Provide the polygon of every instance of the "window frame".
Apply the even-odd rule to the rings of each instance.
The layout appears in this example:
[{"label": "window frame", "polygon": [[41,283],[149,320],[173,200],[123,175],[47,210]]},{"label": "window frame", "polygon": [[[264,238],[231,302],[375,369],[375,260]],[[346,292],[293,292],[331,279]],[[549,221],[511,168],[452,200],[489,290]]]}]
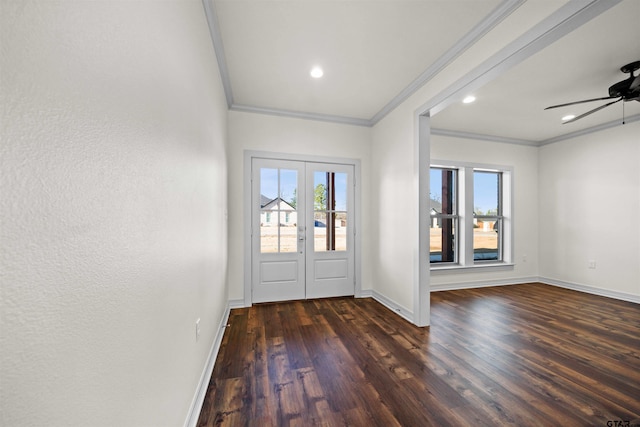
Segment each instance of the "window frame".
[{"label": "window frame", "polygon": [[[444,171],[452,171],[454,179],[453,177],[454,188],[452,201],[453,209],[453,213],[440,213],[430,214],[430,229],[434,220],[443,220],[448,219],[452,220],[452,229],[453,235],[452,239],[453,243],[453,261],[439,261],[433,264],[449,266],[458,264],[459,256],[459,245],[456,236],[460,229],[459,227],[460,217],[459,212],[458,187],[459,173],[458,168],[452,167],[434,166],[432,164],[428,170],[437,169]],[[429,207],[429,211],[431,211],[431,196],[430,194]],[[441,258],[444,258],[444,247],[441,253]],[[439,203],[444,204],[444,200]]]},{"label": "window frame", "polygon": [[[514,258],[513,253],[513,167],[509,166],[432,159],[428,168],[456,169],[458,177],[456,183],[457,201],[458,224],[456,244],[456,263],[430,263],[431,272],[492,267],[512,267]],[[474,175],[475,171],[484,172],[495,172],[500,173],[501,187],[499,204],[501,212],[497,215],[486,215],[476,216],[474,212]],[[474,260],[474,254],[473,229],[474,219],[497,218],[501,229],[499,234],[500,238],[498,246],[498,260]],[[430,226],[432,217],[430,213]]]}]

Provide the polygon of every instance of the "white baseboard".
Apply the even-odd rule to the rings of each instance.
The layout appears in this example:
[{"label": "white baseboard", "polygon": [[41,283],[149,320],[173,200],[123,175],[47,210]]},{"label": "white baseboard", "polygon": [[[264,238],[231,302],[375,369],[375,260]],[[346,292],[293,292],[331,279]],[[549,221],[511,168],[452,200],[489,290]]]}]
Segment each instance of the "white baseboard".
[{"label": "white baseboard", "polygon": [[[449,283],[449,284],[431,285],[430,290],[432,292],[490,287],[514,285],[530,283],[541,283],[592,294],[640,304],[640,295],[636,295],[622,292],[603,289],[587,285],[578,284],[544,277],[535,276],[509,279],[466,282]],[[413,312],[374,290],[369,289],[362,290],[357,297],[363,298],[370,297],[377,301],[394,313],[402,317],[406,320],[412,323],[414,318]]]},{"label": "white baseboard", "polygon": [[366,290],[362,290],[354,297],[357,298],[372,298],[373,296],[373,291],[370,289],[364,289]]},{"label": "white baseboard", "polygon": [[539,277],[538,281],[545,284],[559,287],[587,293],[630,302],[640,304],[640,295],[636,295],[622,292],[599,288],[588,285],[578,284],[550,278],[543,277]]},{"label": "white baseboard", "polygon": [[[211,348],[195,394],[186,420],[184,426],[187,427],[196,427],[198,420],[206,394],[215,363],[221,344],[224,333],[229,317],[231,308],[236,308],[231,306],[231,301],[229,301],[226,307],[221,320],[213,343]],[[244,306],[244,301],[242,301],[242,306]]]},{"label": "white baseboard", "polygon": [[515,278],[508,279],[463,282],[435,285],[431,283],[430,290],[432,292],[454,290],[469,289],[486,287],[503,286],[539,282],[540,277],[534,276],[529,277]]},{"label": "white baseboard", "polygon": [[374,290],[367,289],[360,292],[358,297],[363,298],[371,297],[397,315],[398,315],[411,323],[414,323],[414,316],[412,311],[381,294]]},{"label": "white baseboard", "polygon": [[246,307],[244,299],[233,299],[228,301],[228,307],[229,309],[244,308]]}]

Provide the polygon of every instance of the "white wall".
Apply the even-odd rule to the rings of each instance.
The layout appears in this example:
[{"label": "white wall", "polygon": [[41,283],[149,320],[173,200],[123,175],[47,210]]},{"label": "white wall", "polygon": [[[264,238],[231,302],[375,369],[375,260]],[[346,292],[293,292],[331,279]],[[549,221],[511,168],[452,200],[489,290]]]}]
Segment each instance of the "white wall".
[{"label": "white wall", "polygon": [[514,268],[492,268],[472,269],[461,271],[447,271],[431,272],[431,289],[436,290],[451,287],[480,286],[494,284],[536,281],[538,274],[538,170],[537,147],[474,140],[440,136],[431,136],[431,158],[434,159],[508,166],[513,167],[513,197],[514,243],[513,258]]},{"label": "white wall", "polygon": [[[226,106],[201,1],[53,1],[3,2],[0,17],[2,120],[0,226],[1,302],[0,369],[2,426],[183,426],[226,305]],[[201,317],[202,337],[196,342],[194,321]]]},{"label": "white wall", "polygon": [[416,159],[413,112],[403,104],[374,128],[372,140],[372,164],[371,185],[373,189],[371,202],[372,228],[371,233],[373,240],[372,245],[371,262],[374,280],[373,289],[389,300],[394,309],[399,309],[409,317],[414,316],[414,290],[417,285],[418,275],[416,266],[418,247],[418,203]]},{"label": "white wall", "polygon": [[370,147],[371,129],[365,127],[322,122],[243,112],[229,111],[229,118],[229,265],[229,300],[240,300],[244,299],[244,239],[245,235],[243,193],[245,174],[243,161],[245,150],[263,151],[311,156],[333,157],[357,159],[361,160],[361,183],[362,259],[361,283],[363,289],[371,289],[370,240],[369,231],[371,227],[369,211],[370,199]]},{"label": "white wall", "polygon": [[[615,295],[640,302],[640,121],[604,131],[541,147],[539,152],[540,206],[540,246],[541,250],[540,275],[546,280],[586,286],[598,292]],[[587,268],[590,260],[596,261],[596,269]]]}]

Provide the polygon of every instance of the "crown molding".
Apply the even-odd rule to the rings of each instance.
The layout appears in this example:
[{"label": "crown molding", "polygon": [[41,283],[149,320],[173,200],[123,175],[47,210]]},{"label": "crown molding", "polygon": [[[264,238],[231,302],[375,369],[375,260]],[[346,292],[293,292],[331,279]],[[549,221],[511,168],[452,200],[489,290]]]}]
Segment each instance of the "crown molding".
[{"label": "crown molding", "polygon": [[541,141],[538,142],[537,146],[543,146],[577,137],[586,135],[598,132],[615,127],[620,126],[638,121],[640,121],[640,114],[638,114],[625,118],[624,121],[621,119],[616,120],[605,123],[584,129],[572,132],[552,138]]},{"label": "crown molding", "polygon": [[431,134],[441,136],[476,140],[483,141],[505,143],[520,145],[539,147],[566,140],[595,133],[615,127],[640,121],[640,113],[626,118],[624,120],[620,119],[572,132],[567,133],[562,135],[544,140],[537,141],[482,134],[452,130],[435,128],[431,128]]},{"label": "crown molding", "polygon": [[431,128],[431,134],[434,135],[467,139],[514,144],[530,146],[539,146],[538,142],[530,140],[521,139],[482,134],[443,129]]},{"label": "crown molding", "polygon": [[504,0],[503,2],[459,40],[429,67],[371,118],[372,125],[374,125],[396,108],[434,77],[447,66],[478,41],[492,29],[506,18],[514,11],[523,4],[526,0]]},{"label": "crown molding", "polygon": [[217,61],[223,87],[227,103],[227,107],[230,109],[234,102],[231,83],[225,56],[221,35],[219,29],[219,23],[217,18],[217,14],[215,9],[214,0],[202,0],[203,5]]},{"label": "crown molding", "polygon": [[295,118],[344,124],[368,127],[372,126],[371,120],[366,119],[349,117],[334,115],[286,110],[245,105],[233,104],[229,109],[233,111],[247,112],[285,117]]}]

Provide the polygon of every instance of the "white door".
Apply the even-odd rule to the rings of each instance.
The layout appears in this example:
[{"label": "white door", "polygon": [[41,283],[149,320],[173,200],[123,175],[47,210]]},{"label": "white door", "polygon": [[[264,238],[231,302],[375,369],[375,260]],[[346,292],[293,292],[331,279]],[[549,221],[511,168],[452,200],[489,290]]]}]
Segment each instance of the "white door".
[{"label": "white door", "polygon": [[304,196],[305,164],[301,162],[266,159],[253,159],[252,166],[252,302],[258,302],[305,299],[305,237],[304,204],[306,200]]},{"label": "white door", "polygon": [[353,166],[310,162],[253,158],[252,166],[252,302],[262,302],[353,295],[355,286],[353,209],[354,203]]},{"label": "white door", "polygon": [[353,212],[354,196],[353,165],[306,163],[307,198],[306,293],[306,298],[316,298],[337,296],[354,295],[354,223]]}]

